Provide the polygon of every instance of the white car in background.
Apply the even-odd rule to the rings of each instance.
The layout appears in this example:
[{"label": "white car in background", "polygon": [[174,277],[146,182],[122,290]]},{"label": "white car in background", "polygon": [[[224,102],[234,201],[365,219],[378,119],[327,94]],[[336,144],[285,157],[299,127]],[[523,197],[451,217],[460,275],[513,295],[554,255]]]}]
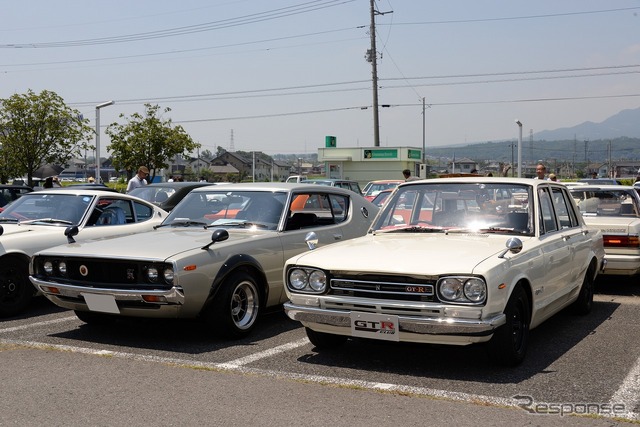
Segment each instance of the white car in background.
[{"label": "white car in background", "polygon": [[570,189],[571,193],[575,200],[587,225],[602,232],[607,266],[604,274],[615,275],[635,275],[640,273],[640,196],[638,187],[618,185],[581,185]]},{"label": "white car in background", "polygon": [[27,308],[36,290],[29,280],[29,264],[31,256],[39,250],[66,243],[71,240],[83,241],[97,238],[139,233],[151,230],[167,216],[167,212],[141,199],[127,195],[109,191],[89,189],[69,189],[57,188],[28,193],[6,206],[0,214],[0,317],[6,317],[18,314]]}]

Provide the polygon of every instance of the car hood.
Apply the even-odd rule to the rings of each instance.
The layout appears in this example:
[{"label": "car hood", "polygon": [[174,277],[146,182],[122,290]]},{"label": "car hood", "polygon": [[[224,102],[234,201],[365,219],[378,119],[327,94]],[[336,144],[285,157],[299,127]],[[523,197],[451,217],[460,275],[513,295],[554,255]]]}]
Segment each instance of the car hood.
[{"label": "car hood", "polygon": [[33,231],[37,231],[39,235],[44,235],[43,233],[64,235],[64,232],[68,225],[44,225],[22,224],[9,223],[7,224],[0,224],[2,227],[2,233],[0,237],[0,242],[14,236],[18,236]]},{"label": "car hood", "polygon": [[603,234],[627,234],[631,232],[636,233],[639,228],[640,230],[640,218],[634,217],[624,217],[602,216],[583,216],[584,220],[587,226],[591,228],[595,228],[601,230]]},{"label": "car hood", "polygon": [[[162,228],[134,235],[110,237],[83,242],[68,244],[54,247],[38,252],[44,254],[66,256],[87,256],[101,258],[126,258],[163,260],[183,252],[200,248],[210,243],[212,234],[217,228],[205,229],[193,227],[189,228]],[[224,246],[244,240],[276,236],[276,232],[246,229],[229,229],[229,238],[223,242],[213,243],[214,247]]]},{"label": "car hood", "polygon": [[[444,233],[418,235],[411,233],[384,233],[386,234],[369,235],[310,251],[292,258],[287,262],[333,270],[368,272],[383,272],[391,274],[408,274],[431,275],[454,273],[472,273],[476,266],[488,258],[498,256],[505,248],[506,241],[512,236],[501,235]],[[529,237],[520,237],[525,246]]]}]

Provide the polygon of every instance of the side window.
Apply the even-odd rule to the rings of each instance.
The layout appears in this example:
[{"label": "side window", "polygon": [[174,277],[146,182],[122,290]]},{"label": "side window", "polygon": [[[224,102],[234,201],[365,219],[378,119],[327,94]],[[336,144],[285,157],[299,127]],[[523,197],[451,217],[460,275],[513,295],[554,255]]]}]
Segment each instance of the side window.
[{"label": "side window", "polygon": [[135,222],[142,222],[148,220],[152,217],[153,213],[153,209],[148,206],[138,202],[133,202],[135,213]]},{"label": "side window", "polygon": [[318,193],[298,193],[293,196],[288,212],[287,222],[285,226],[285,230],[297,230],[306,228],[337,224],[346,220],[348,214],[349,204],[349,198],[341,195]]},{"label": "side window", "polygon": [[557,226],[550,193],[548,188],[539,188],[538,191],[539,199],[540,221],[540,225],[541,229],[546,233],[557,231]]},{"label": "side window", "polygon": [[553,198],[561,228],[572,228],[578,226],[578,221],[572,205],[570,201],[566,192],[561,189],[557,188],[552,189],[553,194]]}]

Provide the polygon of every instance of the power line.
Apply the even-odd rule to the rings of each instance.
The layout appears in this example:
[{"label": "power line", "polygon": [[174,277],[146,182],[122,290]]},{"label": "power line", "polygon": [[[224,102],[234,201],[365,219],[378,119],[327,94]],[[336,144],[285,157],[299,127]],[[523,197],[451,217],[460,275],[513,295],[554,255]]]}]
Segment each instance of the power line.
[{"label": "power line", "polygon": [[56,42],[16,43],[0,44],[0,48],[20,48],[24,49],[35,48],[41,49],[46,48],[54,48],[101,45],[154,39],[186,35],[217,30],[287,17],[337,6],[355,1],[356,0],[315,0],[301,4],[238,17],[204,23],[147,32],[101,38],[85,39]]}]

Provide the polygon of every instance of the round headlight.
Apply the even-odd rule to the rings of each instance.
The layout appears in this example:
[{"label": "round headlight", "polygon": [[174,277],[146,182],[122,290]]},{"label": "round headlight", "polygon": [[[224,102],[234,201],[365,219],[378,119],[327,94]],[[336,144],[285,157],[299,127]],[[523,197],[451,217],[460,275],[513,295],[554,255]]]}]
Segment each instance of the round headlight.
[{"label": "round headlight", "polygon": [[301,290],[305,288],[307,284],[308,277],[305,271],[301,269],[292,269],[289,274],[289,283],[291,287],[297,290]]},{"label": "round headlight", "polygon": [[60,274],[65,275],[67,274],[67,267],[66,262],[62,261],[58,264],[58,272],[59,270]]},{"label": "round headlight", "polygon": [[315,291],[323,291],[326,287],[326,276],[324,272],[318,270],[314,270],[309,276],[309,286]]},{"label": "round headlight", "polygon": [[157,282],[158,278],[158,269],[155,267],[151,267],[147,269],[147,278],[152,282]]},{"label": "round headlight", "polygon": [[174,280],[174,272],[172,268],[166,268],[163,272],[165,282],[169,284],[172,284]]},{"label": "round headlight", "polygon": [[463,284],[459,279],[455,278],[447,278],[442,280],[440,284],[440,292],[443,297],[448,300],[456,300],[462,296],[463,290]]},{"label": "round headlight", "polygon": [[44,272],[49,275],[52,274],[53,270],[53,266],[52,262],[48,261],[46,261],[45,263],[44,261],[43,268]]},{"label": "round headlight", "polygon": [[484,281],[476,278],[473,278],[466,281],[464,285],[464,294],[466,298],[473,302],[479,302],[483,301],[486,297],[486,287]]}]

